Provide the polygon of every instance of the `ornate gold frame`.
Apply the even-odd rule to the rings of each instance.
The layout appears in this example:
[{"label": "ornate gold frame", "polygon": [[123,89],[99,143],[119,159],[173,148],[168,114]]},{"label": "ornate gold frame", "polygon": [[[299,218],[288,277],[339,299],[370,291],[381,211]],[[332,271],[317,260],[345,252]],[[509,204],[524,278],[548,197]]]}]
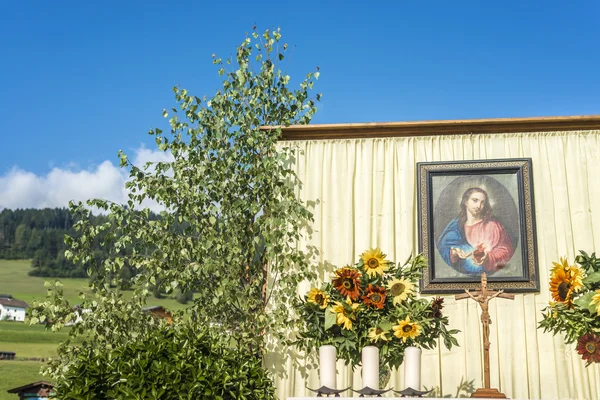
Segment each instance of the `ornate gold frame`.
[{"label": "ornate gold frame", "polygon": [[480,277],[466,276],[462,278],[437,278],[435,273],[436,269],[434,254],[435,250],[433,234],[433,213],[432,180],[437,176],[455,176],[459,177],[472,175],[499,174],[515,174],[518,184],[518,206],[520,213],[519,225],[521,250],[520,255],[522,263],[522,276],[511,278],[489,278],[489,288],[494,289],[503,289],[508,292],[539,292],[539,284],[535,230],[535,221],[531,158],[525,159],[507,159],[470,161],[417,163],[417,176],[419,195],[419,247],[424,256],[429,259],[429,267],[424,271],[421,283],[421,293],[457,293],[462,292],[466,289],[475,289],[479,287]]}]

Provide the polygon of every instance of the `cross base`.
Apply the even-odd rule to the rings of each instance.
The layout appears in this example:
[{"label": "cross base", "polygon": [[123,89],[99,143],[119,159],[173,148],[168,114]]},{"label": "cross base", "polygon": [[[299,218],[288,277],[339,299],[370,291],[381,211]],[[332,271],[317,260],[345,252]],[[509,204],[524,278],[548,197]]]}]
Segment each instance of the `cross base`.
[{"label": "cross base", "polygon": [[507,398],[504,394],[498,391],[498,389],[490,388],[478,388],[471,396],[471,398]]}]

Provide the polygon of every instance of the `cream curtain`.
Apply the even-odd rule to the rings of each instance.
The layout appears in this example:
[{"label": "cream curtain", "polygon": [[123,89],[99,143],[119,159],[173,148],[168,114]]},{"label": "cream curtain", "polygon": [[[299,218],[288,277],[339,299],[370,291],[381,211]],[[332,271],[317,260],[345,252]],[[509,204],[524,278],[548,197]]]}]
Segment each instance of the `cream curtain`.
[{"label": "cream curtain", "polygon": [[[532,157],[540,285],[540,293],[516,295],[515,301],[496,299],[490,302],[491,325],[491,384],[512,399],[600,399],[600,369],[597,364],[586,368],[572,345],[565,346],[562,339],[537,329],[542,310],[550,300],[548,279],[551,263],[563,255],[573,260],[578,250],[600,251],[600,221],[600,131],[589,131],[439,136],[412,137],[281,142],[279,147],[294,149],[296,159],[295,168],[303,185],[298,194],[305,201],[319,200],[314,210],[314,231],[309,243],[321,250],[318,261],[321,279],[328,280],[332,268],[355,262],[360,253],[371,246],[380,246],[392,261],[404,261],[409,254],[418,252],[418,232],[416,162]],[[422,385],[428,388],[438,388],[442,394],[455,396],[460,382],[474,380],[475,387],[483,386],[483,369],[479,305],[472,301],[455,301],[453,296],[445,296],[444,313],[449,316],[451,328],[461,329],[458,339],[461,346],[448,351],[444,346],[423,353]],[[287,371],[287,377],[277,379],[277,393],[280,398],[309,395],[304,386],[318,387],[318,371],[310,370],[306,379],[294,361],[281,366]],[[360,367],[354,372],[338,363],[338,387],[360,387]],[[399,389],[404,388],[403,371],[401,366],[393,375],[389,385]],[[309,289],[308,283],[301,291]]]}]

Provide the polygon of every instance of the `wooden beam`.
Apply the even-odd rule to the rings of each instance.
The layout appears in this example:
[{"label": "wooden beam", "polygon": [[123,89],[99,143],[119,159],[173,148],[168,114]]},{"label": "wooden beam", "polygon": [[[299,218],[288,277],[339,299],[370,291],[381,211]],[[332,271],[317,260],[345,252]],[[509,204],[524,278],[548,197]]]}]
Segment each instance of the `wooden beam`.
[{"label": "wooden beam", "polygon": [[[565,131],[600,129],[600,115],[590,115],[588,116],[568,116],[548,117],[453,120],[401,122],[334,124],[295,125],[282,128],[282,140],[309,140],[332,139],[390,137],[404,137],[467,134],[490,134],[524,132]],[[262,129],[272,129],[270,126]]]}]

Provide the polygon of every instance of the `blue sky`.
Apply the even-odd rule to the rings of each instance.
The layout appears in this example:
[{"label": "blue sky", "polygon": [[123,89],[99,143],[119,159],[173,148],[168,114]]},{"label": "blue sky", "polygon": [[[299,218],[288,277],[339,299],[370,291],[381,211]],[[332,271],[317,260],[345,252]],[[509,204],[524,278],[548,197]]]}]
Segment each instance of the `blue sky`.
[{"label": "blue sky", "polygon": [[[344,1],[298,2],[184,1],[171,4],[155,1],[0,1],[0,208],[56,206],[66,198],[93,195],[117,190],[120,180],[114,174],[119,148],[141,160],[156,158],[148,129],[165,124],[160,111],[174,105],[171,88],[178,84],[198,96],[213,95],[220,83],[211,59],[212,52],[227,58],[255,23],[260,31],[280,26],[285,41],[296,47],[286,69],[290,75],[299,77],[319,66],[321,74],[316,90],[324,97],[313,123],[328,123],[600,114],[600,1],[416,1],[362,2]],[[115,181],[108,184],[102,171],[111,173]]]}]

